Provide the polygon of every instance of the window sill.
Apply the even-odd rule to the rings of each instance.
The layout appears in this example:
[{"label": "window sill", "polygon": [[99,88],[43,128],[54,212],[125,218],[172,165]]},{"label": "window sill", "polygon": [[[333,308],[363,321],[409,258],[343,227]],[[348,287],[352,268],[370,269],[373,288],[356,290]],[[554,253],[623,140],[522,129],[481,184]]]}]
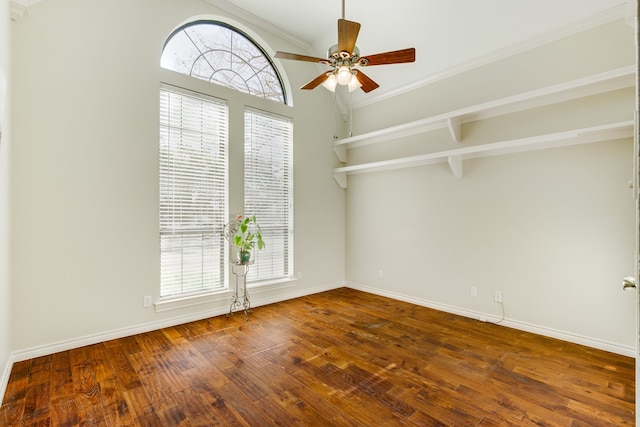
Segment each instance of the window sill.
[{"label": "window sill", "polygon": [[298,279],[292,276],[285,278],[247,283],[247,289],[254,290],[254,291],[258,290],[258,292],[264,290],[270,290],[290,287],[293,286]]},{"label": "window sill", "polygon": [[211,303],[228,299],[231,292],[231,290],[226,288],[209,292],[185,296],[169,297],[160,300],[154,304],[156,312],[160,312]]},{"label": "window sill", "polygon": [[[228,302],[235,288],[235,281],[230,289],[222,289],[205,293],[201,293],[187,296],[175,297],[171,297],[160,300],[154,304],[155,312],[162,312],[190,307],[222,301]],[[288,278],[250,283],[247,284],[247,289],[251,290],[251,294],[260,293],[273,290],[282,289],[294,286],[297,280],[294,276]]]}]

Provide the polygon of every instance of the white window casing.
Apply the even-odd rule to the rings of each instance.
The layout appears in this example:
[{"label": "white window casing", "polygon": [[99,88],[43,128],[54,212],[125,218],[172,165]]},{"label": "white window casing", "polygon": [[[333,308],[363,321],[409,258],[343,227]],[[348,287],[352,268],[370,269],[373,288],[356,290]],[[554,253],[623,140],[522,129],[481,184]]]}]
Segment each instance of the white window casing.
[{"label": "white window casing", "polygon": [[256,284],[262,282],[291,279],[293,272],[293,124],[291,119],[253,108],[247,107],[244,114],[245,141],[244,146],[244,215],[256,216],[261,229],[266,246],[262,251],[254,250],[254,262],[247,277],[248,283]]},{"label": "white window casing", "polygon": [[161,298],[182,296],[224,289],[227,282],[227,244],[222,229],[228,217],[228,108],[225,101],[163,84],[160,91],[160,214],[161,292]]}]

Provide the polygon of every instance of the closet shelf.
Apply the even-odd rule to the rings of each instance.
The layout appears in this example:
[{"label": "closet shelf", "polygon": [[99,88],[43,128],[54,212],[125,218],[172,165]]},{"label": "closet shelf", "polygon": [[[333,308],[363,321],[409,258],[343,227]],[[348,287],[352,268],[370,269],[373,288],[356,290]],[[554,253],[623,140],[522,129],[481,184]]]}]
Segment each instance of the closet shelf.
[{"label": "closet shelf", "polygon": [[334,141],[334,151],[341,162],[346,163],[348,149],[441,129],[448,128],[453,141],[461,142],[463,136],[461,130],[464,123],[512,113],[616,90],[635,86],[635,66],[629,66],[578,79],[476,105],[410,122]]},{"label": "closet shelf", "polygon": [[454,175],[462,178],[462,161],[467,159],[527,151],[598,142],[602,141],[633,137],[634,121],[630,120],[616,123],[535,136],[498,142],[465,147],[419,155],[342,167],[334,169],[334,178],[341,188],[347,188],[347,175],[413,167],[437,163],[447,161]]}]

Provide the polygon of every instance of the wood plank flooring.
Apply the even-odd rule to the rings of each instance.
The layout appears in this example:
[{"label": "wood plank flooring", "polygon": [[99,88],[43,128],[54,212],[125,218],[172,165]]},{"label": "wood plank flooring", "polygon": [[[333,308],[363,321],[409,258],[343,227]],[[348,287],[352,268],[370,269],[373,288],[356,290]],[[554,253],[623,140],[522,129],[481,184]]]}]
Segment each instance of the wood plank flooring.
[{"label": "wood plank flooring", "polygon": [[432,426],[508,426],[512,425],[577,426],[634,425],[634,359],[433,310],[345,288],[254,309],[247,323],[239,312],[230,318],[221,316],[15,363],[0,411],[0,426]]}]

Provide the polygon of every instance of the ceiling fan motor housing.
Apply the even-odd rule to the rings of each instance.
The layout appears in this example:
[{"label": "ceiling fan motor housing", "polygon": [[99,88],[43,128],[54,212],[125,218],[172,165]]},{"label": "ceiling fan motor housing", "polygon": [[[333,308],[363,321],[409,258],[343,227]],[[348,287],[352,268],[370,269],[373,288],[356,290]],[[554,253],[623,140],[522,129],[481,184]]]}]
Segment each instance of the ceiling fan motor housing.
[{"label": "ceiling fan motor housing", "polygon": [[330,60],[329,65],[334,67],[338,67],[343,65],[349,67],[356,65],[362,65],[360,59],[360,51],[358,47],[354,46],[353,52],[343,51],[338,51],[338,45],[336,44],[327,49],[327,57]]}]

